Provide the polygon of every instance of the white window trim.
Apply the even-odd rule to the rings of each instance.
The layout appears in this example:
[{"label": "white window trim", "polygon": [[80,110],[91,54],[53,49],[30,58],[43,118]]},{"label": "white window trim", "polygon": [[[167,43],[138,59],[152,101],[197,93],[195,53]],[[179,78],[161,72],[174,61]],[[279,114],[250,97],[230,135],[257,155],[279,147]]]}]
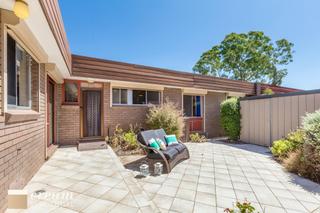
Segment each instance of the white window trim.
[{"label": "white window trim", "polygon": [[[29,89],[28,93],[29,98],[28,102],[29,106],[19,106],[17,102],[17,95],[16,98],[16,103],[15,105],[7,103],[7,110],[20,110],[18,109],[25,110],[31,110],[32,108],[32,84],[32,74],[31,76],[32,70],[32,65],[30,62],[29,66],[28,75],[28,83]],[[15,47],[27,53],[32,59],[32,57],[27,50],[25,50],[15,39]],[[17,65],[15,68],[15,78],[17,75]],[[7,80],[7,75],[6,78],[6,82],[5,86],[6,88],[8,83]],[[6,48],[5,50],[7,53],[7,43],[5,43]],[[6,65],[6,73],[8,72],[7,67]],[[17,59],[17,50],[16,52],[16,61]],[[7,90],[6,93],[6,98],[8,97],[7,94]],[[16,88],[17,90],[17,86],[16,84]],[[18,93],[16,90],[16,94]],[[17,78],[16,81],[17,83]]]},{"label": "white window trim", "polygon": [[[9,29],[7,24],[4,25],[3,40],[2,39],[3,45],[2,44],[3,49],[2,53],[3,63],[3,78],[2,82],[3,88],[3,97],[2,95],[3,100],[2,107],[3,111],[2,112],[6,113],[11,111],[14,110],[22,110],[33,111],[32,108],[32,97],[30,97],[31,99],[31,103],[30,107],[26,107],[13,105],[8,105],[7,98],[8,98],[7,93],[7,42],[7,36],[10,35],[15,41],[18,44],[26,51],[39,66],[38,65],[39,70],[39,74],[38,85],[39,85],[38,90],[38,94],[39,100],[37,106],[39,112],[40,108],[40,98],[41,100],[40,91],[40,78],[41,78],[40,74],[41,70],[40,66],[41,66],[39,58],[35,56],[35,55],[22,40],[19,39],[13,31]],[[30,77],[31,83],[32,81]],[[32,91],[31,94],[32,96]]]},{"label": "white window trim", "polygon": [[[111,87],[111,91],[110,92],[111,96],[110,101],[110,106],[144,106],[157,105],[161,105],[161,91],[155,90],[136,89],[127,88],[115,87]],[[119,100],[121,100],[121,89],[126,89],[127,91],[127,104],[117,103],[113,103],[113,89],[120,89],[119,96]],[[133,90],[138,90],[147,92],[146,93],[146,104],[133,104]],[[148,91],[158,92],[158,104],[148,104],[148,100],[147,95],[148,97]]]},{"label": "white window trim", "polygon": [[[189,96],[194,97],[199,96],[200,98],[200,106],[201,116],[184,116],[184,118],[204,118],[203,107],[201,106],[204,106],[203,100],[205,96],[203,95],[186,94],[185,94],[182,94],[182,102],[183,114],[184,112],[184,96]],[[193,110],[193,105],[192,107],[193,102],[191,102],[191,107]],[[192,113],[193,115],[193,111],[192,109]]]}]

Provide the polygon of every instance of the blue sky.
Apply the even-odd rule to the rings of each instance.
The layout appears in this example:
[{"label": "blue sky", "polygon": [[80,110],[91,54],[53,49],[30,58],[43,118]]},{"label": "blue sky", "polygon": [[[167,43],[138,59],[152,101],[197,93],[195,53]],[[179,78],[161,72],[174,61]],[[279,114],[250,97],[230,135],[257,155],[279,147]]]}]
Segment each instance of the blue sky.
[{"label": "blue sky", "polygon": [[71,47],[72,53],[77,54],[133,63],[190,72],[202,53],[223,40],[224,36],[232,32],[240,33],[255,30],[263,31],[274,40],[285,38],[295,44],[294,62],[287,66],[289,74],[284,81],[283,86],[294,87],[304,89],[315,89],[320,88],[320,11],[320,0],[176,0],[106,0],[77,1],[59,0],[60,5],[69,42]]}]

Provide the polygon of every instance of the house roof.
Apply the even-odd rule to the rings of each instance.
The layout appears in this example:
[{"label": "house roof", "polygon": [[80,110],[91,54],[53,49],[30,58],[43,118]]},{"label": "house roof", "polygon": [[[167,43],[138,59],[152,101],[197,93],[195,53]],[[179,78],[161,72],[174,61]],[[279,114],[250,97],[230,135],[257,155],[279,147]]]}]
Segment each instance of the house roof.
[{"label": "house roof", "polygon": [[71,72],[71,53],[70,49],[65,30],[63,21],[59,5],[58,0],[41,0],[38,2],[40,2],[42,9],[46,17],[48,23],[55,38],[65,62],[70,72]]},{"label": "house roof", "polygon": [[[255,84],[249,82],[215,77],[172,70],[140,65],[121,62],[76,55],[72,55],[72,76],[78,77],[93,78],[108,80],[133,82],[140,83],[145,83],[169,86],[175,87],[204,89],[217,91],[221,91],[243,93],[247,95],[255,95]],[[266,84],[262,84],[277,89],[276,93],[298,91],[295,89],[280,87],[272,87]]]}]

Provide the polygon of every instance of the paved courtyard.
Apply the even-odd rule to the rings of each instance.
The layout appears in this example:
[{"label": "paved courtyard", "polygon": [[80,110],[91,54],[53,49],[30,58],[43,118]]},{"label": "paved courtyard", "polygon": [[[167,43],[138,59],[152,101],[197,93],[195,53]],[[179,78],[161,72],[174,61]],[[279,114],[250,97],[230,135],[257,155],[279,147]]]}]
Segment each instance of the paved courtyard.
[{"label": "paved courtyard", "polygon": [[[246,199],[251,202],[259,212],[275,213],[280,212],[320,212],[316,209],[320,207],[320,185],[314,183],[298,176],[285,172],[281,166],[273,160],[267,148],[246,144],[235,145],[214,141],[201,144],[187,143],[191,155],[190,159],[179,164],[169,175],[151,176],[144,178],[135,178],[139,172],[125,169],[111,149],[79,152],[74,147],[66,148],[60,148],[49,161],[45,163],[39,171],[25,188],[30,195],[28,212],[161,212],[223,212],[224,208],[233,206],[237,200],[242,201]],[[7,212],[19,212],[9,210]]]}]

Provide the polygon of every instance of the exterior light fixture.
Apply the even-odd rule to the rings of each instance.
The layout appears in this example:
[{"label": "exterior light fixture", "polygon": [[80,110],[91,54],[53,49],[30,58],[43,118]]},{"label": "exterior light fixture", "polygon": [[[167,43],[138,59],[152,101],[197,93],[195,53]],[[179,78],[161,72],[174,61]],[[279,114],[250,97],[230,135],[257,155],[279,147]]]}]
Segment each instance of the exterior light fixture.
[{"label": "exterior light fixture", "polygon": [[29,11],[28,2],[27,4],[26,0],[15,0],[15,2],[13,10],[16,16],[21,19],[25,19],[29,17]]}]

